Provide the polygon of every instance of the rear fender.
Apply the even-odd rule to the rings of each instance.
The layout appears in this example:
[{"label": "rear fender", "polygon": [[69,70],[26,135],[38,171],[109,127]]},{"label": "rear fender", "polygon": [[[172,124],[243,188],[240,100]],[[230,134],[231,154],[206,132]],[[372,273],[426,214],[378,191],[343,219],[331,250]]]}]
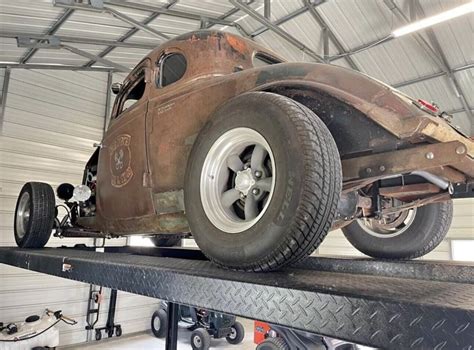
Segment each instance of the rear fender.
[{"label": "rear fender", "polygon": [[[428,114],[416,106],[413,100],[400,92],[383,83],[358,72],[333,65],[297,63],[288,63],[267,67],[259,71],[257,75],[255,90],[283,93],[290,88],[304,90],[299,96],[323,94],[333,97],[337,101],[353,108],[398,139],[414,143],[430,141],[446,142],[453,141],[459,141],[465,144],[470,156],[474,156],[474,143],[452,128],[444,119]],[[321,110],[314,110],[318,115],[322,114]],[[340,117],[334,114],[334,118]],[[302,104],[304,99],[300,98]]]}]

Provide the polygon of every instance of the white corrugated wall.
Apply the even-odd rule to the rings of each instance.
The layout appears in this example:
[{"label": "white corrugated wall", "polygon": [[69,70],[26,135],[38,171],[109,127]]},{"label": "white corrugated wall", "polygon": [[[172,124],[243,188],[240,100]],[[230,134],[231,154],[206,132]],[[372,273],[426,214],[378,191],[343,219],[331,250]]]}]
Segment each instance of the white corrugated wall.
[{"label": "white corrugated wall", "polygon": [[[94,150],[93,143],[101,141],[105,110],[107,73],[97,72],[78,72],[54,70],[28,70],[12,69],[11,72],[2,132],[0,136],[0,246],[15,246],[12,229],[14,210],[17,196],[24,183],[28,181],[48,182],[54,187],[63,182],[80,183],[85,163]],[[62,309],[64,313],[79,321],[78,325],[72,327],[61,324],[61,345],[78,343],[86,341],[85,322],[89,285],[7,266],[0,264],[0,322],[15,322],[24,320],[26,316],[40,313],[47,307],[54,310]],[[158,304],[157,300],[126,293],[118,292],[116,322],[121,324],[125,334],[149,329],[151,315]],[[79,243],[92,243],[92,239],[62,239],[52,238],[47,246],[72,245]],[[103,304],[99,326],[105,325],[108,302],[107,298]],[[107,244],[123,244],[126,240],[112,240]],[[4,70],[0,70],[0,90],[3,84]]]}]

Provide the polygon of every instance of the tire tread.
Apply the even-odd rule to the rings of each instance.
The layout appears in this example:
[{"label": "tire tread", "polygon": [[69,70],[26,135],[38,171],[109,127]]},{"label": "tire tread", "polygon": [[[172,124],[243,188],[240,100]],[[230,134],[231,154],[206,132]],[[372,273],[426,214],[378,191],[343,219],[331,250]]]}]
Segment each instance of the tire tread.
[{"label": "tire tread", "polygon": [[[335,214],[342,186],[342,173],[339,153],[335,142],[325,124],[319,119],[315,113],[305,106],[287,97],[271,93],[261,92],[256,94],[264,94],[273,104],[286,111],[296,129],[302,150],[304,167],[304,177],[300,203],[286,239],[274,250],[259,261],[245,267],[238,266],[230,267],[236,270],[251,271],[256,272],[274,270],[286,265],[295,263],[307,257],[319,246],[329,231]],[[211,261],[223,267],[230,268],[212,258],[208,256]]]},{"label": "tire tread", "polygon": [[23,248],[41,248],[45,246],[50,237],[54,221],[55,205],[55,197],[53,189],[49,184],[38,182],[28,182],[23,187],[20,193],[15,214],[18,208],[19,200],[24,192],[28,191],[31,197],[30,216],[30,224],[22,240],[16,236],[16,227],[15,229],[15,239],[18,245]]}]

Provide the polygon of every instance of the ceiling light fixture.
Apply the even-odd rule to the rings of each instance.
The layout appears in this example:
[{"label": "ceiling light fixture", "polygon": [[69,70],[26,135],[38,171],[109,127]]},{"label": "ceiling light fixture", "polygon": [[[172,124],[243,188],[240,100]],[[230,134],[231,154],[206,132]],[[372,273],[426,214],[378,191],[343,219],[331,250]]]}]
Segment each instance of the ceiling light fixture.
[{"label": "ceiling light fixture", "polygon": [[471,2],[465,4],[432,16],[423,19],[407,25],[393,31],[392,34],[394,37],[398,37],[417,31],[454,18],[470,13],[474,12],[474,1],[469,1]]}]

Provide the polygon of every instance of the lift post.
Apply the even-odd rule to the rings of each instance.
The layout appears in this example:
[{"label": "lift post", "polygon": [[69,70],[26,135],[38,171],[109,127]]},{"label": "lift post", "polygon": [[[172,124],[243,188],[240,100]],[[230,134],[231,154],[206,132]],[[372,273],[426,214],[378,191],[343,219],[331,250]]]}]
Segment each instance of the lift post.
[{"label": "lift post", "polygon": [[[441,349],[468,348],[473,344],[474,322],[474,264],[453,262],[409,261],[392,262],[367,259],[327,258],[311,257],[295,266],[277,272],[263,273],[246,273],[221,269],[205,259],[200,251],[182,248],[158,248],[106,247],[103,254],[86,247],[65,248],[23,249],[9,247],[0,249],[0,263],[137,294],[158,298],[174,304],[183,304],[262,321],[370,346],[391,349],[436,348]],[[175,329],[170,329],[167,349],[174,349]]]}]

